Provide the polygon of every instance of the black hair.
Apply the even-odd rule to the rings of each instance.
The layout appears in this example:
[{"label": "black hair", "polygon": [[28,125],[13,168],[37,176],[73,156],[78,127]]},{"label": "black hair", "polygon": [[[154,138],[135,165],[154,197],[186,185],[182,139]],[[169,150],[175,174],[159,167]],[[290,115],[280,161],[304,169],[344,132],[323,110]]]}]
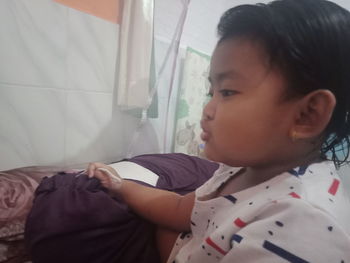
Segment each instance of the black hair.
[{"label": "black hair", "polygon": [[235,37],[248,37],[260,42],[265,49],[272,65],[276,66],[281,69],[289,84],[288,91],[297,96],[302,96],[318,89],[328,89],[335,95],[337,102],[331,119],[324,133],[325,139],[321,147],[321,153],[333,161],[337,167],[346,162],[349,156],[350,113],[350,12],[334,3],[324,0],[277,0],[268,4],[242,5],[227,10],[221,18],[218,27],[219,43],[227,39]]}]

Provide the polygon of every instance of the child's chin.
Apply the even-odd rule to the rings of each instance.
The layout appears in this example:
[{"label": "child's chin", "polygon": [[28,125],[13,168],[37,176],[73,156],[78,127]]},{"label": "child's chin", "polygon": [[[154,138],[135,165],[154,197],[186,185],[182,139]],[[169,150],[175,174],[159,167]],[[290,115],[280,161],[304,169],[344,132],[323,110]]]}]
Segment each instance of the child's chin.
[{"label": "child's chin", "polygon": [[216,162],[221,162],[221,158],[207,147],[205,147],[203,152],[205,157],[206,157],[206,159]]},{"label": "child's chin", "polygon": [[211,151],[208,149],[204,149],[203,153],[206,159],[207,159],[211,161],[225,164],[229,166],[236,167],[242,167],[242,162],[239,160],[234,160],[225,158],[225,157],[215,153],[216,152]]}]

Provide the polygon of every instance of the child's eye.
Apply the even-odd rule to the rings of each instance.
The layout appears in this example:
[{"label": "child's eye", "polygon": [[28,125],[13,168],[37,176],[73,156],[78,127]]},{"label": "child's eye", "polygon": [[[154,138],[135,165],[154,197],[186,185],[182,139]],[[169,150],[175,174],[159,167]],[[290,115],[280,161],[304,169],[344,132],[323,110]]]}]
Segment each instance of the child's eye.
[{"label": "child's eye", "polygon": [[238,92],[234,90],[222,89],[224,90],[220,90],[219,93],[224,97],[226,97],[234,95],[238,93]]}]

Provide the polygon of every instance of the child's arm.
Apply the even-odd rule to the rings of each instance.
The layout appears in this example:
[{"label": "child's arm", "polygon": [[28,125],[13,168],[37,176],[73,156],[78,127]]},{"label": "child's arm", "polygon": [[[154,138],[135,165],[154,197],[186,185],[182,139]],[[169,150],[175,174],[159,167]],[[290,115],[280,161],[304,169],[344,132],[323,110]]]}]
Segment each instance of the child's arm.
[{"label": "child's arm", "polygon": [[108,189],[112,195],[121,195],[125,201],[137,214],[154,223],[181,232],[190,230],[190,222],[191,214],[194,203],[195,194],[193,192],[183,196],[169,191],[147,187],[131,181],[121,179],[114,169],[102,163],[93,163],[89,165],[88,172],[89,177],[95,177],[100,180],[102,185]]}]

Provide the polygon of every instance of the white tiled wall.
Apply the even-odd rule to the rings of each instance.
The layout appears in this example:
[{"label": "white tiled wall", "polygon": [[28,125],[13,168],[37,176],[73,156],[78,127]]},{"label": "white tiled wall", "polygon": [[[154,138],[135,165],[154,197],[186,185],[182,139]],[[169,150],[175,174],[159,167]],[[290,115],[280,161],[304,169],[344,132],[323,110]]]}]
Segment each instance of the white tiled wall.
[{"label": "white tiled wall", "polygon": [[[18,0],[10,1],[4,0],[0,2],[0,41],[1,45],[0,52],[1,63],[0,78],[0,83],[6,83],[17,84],[26,86],[52,88],[61,88],[64,86],[65,74],[65,60],[67,41],[67,23],[64,18],[67,14],[67,9],[52,4],[51,1],[41,0],[22,1]],[[50,70],[46,70],[49,66]]]},{"label": "white tiled wall", "polygon": [[114,79],[117,49],[118,26],[112,23],[58,4],[50,0],[1,0],[0,5],[0,148],[0,170],[32,165],[67,165],[83,163],[91,161],[112,161],[123,157],[131,132],[124,129],[134,129],[136,120],[130,118],[128,128],[120,124],[128,117],[118,112],[113,103]]},{"label": "white tiled wall", "polygon": [[64,159],[64,141],[65,96],[64,92],[58,89],[47,89],[27,86],[0,84],[0,134],[1,169],[15,167],[21,164],[29,165],[39,163],[62,163]]},{"label": "white tiled wall", "polygon": [[67,20],[69,25],[68,36],[66,68],[67,72],[67,89],[72,90],[91,91],[109,93],[113,92],[114,86],[115,69],[118,41],[118,26],[101,19],[80,12],[73,9],[68,9],[68,16]]}]

